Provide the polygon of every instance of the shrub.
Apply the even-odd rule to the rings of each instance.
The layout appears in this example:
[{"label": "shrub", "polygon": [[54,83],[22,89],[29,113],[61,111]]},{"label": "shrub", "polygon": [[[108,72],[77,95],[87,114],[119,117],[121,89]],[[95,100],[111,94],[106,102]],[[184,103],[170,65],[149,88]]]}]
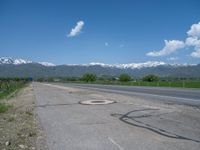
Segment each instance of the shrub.
[{"label": "shrub", "polygon": [[92,82],[96,81],[96,77],[97,78],[95,74],[89,73],[87,73],[82,76],[82,80],[88,82]]},{"label": "shrub", "polygon": [[157,81],[161,78],[159,76],[151,74],[144,76],[142,80],[144,81],[151,82]]},{"label": "shrub", "polygon": [[4,113],[4,112],[8,111],[9,107],[9,106],[4,104],[0,104],[0,113]]},{"label": "shrub", "polygon": [[121,74],[119,78],[120,81],[125,82],[131,81],[131,76],[127,74]]}]

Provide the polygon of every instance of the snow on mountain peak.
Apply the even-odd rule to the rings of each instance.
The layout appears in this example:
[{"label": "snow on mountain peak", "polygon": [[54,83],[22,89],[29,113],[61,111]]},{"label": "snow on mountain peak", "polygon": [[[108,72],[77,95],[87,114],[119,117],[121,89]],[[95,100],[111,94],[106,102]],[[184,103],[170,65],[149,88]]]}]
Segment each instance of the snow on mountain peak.
[{"label": "snow on mountain peak", "polygon": [[[10,64],[17,65],[24,64],[37,63],[35,62],[27,60],[21,59],[17,59],[10,57],[1,57],[0,60],[0,64]],[[56,66],[52,63],[46,62],[38,62],[38,63],[39,64],[43,65],[44,66]]]},{"label": "snow on mountain peak", "polygon": [[13,65],[23,64],[32,63],[32,61],[25,60],[21,59],[16,59],[9,57],[1,57],[0,60],[0,64],[15,64]]},{"label": "snow on mountain peak", "polygon": [[37,62],[40,64],[44,66],[57,66],[55,64],[47,62]]},{"label": "snow on mountain peak", "polygon": [[103,67],[113,67],[123,69],[129,69],[127,68],[134,69],[138,69],[146,67],[154,67],[162,65],[166,65],[166,64],[165,62],[157,61],[148,61],[143,63],[138,63],[122,64],[113,64],[113,65],[101,63],[95,62],[90,63],[89,65],[99,65]]},{"label": "snow on mountain peak", "polygon": [[[191,66],[196,64],[168,64],[164,62],[160,61],[146,61],[148,62],[138,63],[120,64],[108,64],[96,62],[92,62],[88,64],[67,64],[67,66],[97,66],[113,68],[126,69],[136,69],[147,68],[160,66],[169,65],[174,67],[181,66]],[[35,62],[27,60],[21,59],[16,59],[9,57],[0,57],[0,64],[11,64],[15,65],[26,64],[34,63],[36,64],[40,64],[44,66],[50,67],[51,66],[56,66],[55,64],[47,62]]]}]

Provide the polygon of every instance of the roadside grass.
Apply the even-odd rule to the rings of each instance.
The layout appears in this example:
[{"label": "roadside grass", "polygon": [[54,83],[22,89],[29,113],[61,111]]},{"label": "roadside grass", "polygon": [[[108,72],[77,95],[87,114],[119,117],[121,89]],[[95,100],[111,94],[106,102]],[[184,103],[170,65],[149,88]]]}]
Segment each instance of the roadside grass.
[{"label": "roadside grass", "polygon": [[0,113],[4,113],[8,111],[8,109],[12,106],[2,103],[0,103]]},{"label": "roadside grass", "polygon": [[15,96],[18,91],[22,88],[28,85],[26,80],[19,80],[21,79],[15,80],[11,78],[12,79],[4,79],[4,78],[0,80],[0,113],[4,113],[8,111],[10,107],[12,106],[5,103],[8,103],[4,100],[9,99]]},{"label": "roadside grass", "polygon": [[26,82],[20,81],[10,81],[2,82],[1,80],[0,85],[0,99],[12,97],[15,93],[17,93],[18,90],[22,88],[26,85]]},{"label": "roadside grass", "polygon": [[93,82],[76,81],[68,81],[66,82],[71,83],[88,84],[96,84],[113,85],[117,85],[134,86],[139,86],[156,87],[172,87],[177,88],[175,87],[180,88],[200,88],[200,81],[159,81],[153,82],[137,81],[122,82],[118,81],[108,81],[110,80],[106,81],[97,80]]},{"label": "roadside grass", "polygon": [[[38,136],[42,136],[39,131],[37,126],[37,122],[34,113],[34,98],[32,86],[25,83],[23,83],[14,87],[13,89],[9,91],[9,95],[5,94],[7,98],[7,96],[9,96],[9,100],[4,98],[0,100],[0,150],[20,150],[25,149],[30,150],[37,149],[36,141]],[[15,94],[16,91],[20,91],[20,93],[16,95],[16,94],[13,95],[13,91]],[[16,98],[14,98],[10,97],[11,94]],[[25,86],[27,87],[20,90],[18,89],[20,89]]]}]

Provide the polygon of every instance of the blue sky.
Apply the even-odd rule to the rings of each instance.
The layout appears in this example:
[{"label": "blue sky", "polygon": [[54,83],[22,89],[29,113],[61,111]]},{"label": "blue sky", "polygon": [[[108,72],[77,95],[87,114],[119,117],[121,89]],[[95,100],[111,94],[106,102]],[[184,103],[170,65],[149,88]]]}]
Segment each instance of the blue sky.
[{"label": "blue sky", "polygon": [[99,62],[111,64],[120,63],[133,63],[151,61],[162,61],[170,63],[200,63],[200,1],[198,0],[97,0],[57,0],[53,1],[37,0],[0,0],[0,57],[6,56],[28,59],[35,61],[46,61],[58,64],[84,64],[92,62]]}]

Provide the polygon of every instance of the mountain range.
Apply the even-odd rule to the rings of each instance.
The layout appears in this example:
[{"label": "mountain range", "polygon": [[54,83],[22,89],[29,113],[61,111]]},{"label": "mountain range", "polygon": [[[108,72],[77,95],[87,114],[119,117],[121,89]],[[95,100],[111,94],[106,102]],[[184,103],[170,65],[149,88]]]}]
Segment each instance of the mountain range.
[{"label": "mountain range", "polygon": [[61,77],[66,76],[80,76],[88,72],[93,73],[99,76],[104,75],[114,76],[118,76],[122,73],[127,73],[135,77],[140,77],[149,74],[156,74],[163,77],[200,77],[200,64],[193,65],[189,64],[168,64],[164,62],[154,61],[150,61],[142,63],[119,64],[115,64],[111,65],[112,64],[96,63],[95,62],[88,64],[74,64],[56,65],[52,63],[46,62],[36,62],[28,60],[20,59],[16,59],[9,57],[0,57],[0,77],[36,77],[34,78],[43,77],[53,77],[57,76]]}]

